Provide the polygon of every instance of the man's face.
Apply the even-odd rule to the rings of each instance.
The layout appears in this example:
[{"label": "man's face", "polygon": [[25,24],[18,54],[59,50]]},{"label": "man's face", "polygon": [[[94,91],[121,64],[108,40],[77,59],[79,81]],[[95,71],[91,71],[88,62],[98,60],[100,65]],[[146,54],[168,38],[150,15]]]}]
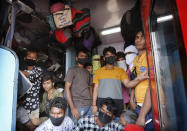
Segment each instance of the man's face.
[{"label": "man's face", "polygon": [[51,116],[55,118],[59,118],[65,115],[65,111],[63,109],[55,107],[51,107],[50,114]]},{"label": "man's face", "polygon": [[91,66],[87,66],[86,68],[89,72],[91,75],[93,71],[93,67]]},{"label": "man's face", "polygon": [[104,59],[105,61],[106,57],[115,56],[116,58],[116,55],[108,51],[107,51],[104,57]]},{"label": "man's face", "polygon": [[142,33],[143,32],[139,32],[136,34],[135,43],[137,50],[144,50],[146,48],[146,44],[144,36]]},{"label": "man's face", "polygon": [[109,111],[108,110],[106,105],[103,105],[100,109],[101,111],[109,116],[113,117],[113,113]]},{"label": "man's face", "polygon": [[34,60],[37,61],[37,53],[33,52],[29,52],[31,51],[27,52],[27,54],[25,58],[26,59]]},{"label": "man's face", "polygon": [[51,80],[46,80],[48,81],[44,81],[42,85],[43,85],[44,90],[47,92],[51,89],[53,88],[54,84]]},{"label": "man's face", "polygon": [[79,58],[88,58],[88,55],[87,54],[83,52],[79,52],[78,57],[77,55],[76,60]]}]

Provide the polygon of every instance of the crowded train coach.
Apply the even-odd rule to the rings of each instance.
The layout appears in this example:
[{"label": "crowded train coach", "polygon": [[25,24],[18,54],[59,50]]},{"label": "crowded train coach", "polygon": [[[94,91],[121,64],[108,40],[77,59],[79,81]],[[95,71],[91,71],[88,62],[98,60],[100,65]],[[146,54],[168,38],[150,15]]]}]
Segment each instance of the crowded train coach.
[{"label": "crowded train coach", "polygon": [[187,9],[187,0],[0,0],[0,7],[0,104],[0,131],[187,131],[187,40],[187,21],[186,17]]}]

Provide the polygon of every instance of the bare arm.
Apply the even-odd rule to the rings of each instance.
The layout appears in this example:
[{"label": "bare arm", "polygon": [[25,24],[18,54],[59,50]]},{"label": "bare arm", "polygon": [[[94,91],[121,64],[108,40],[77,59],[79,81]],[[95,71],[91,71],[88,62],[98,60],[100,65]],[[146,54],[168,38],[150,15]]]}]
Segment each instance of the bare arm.
[{"label": "bare arm", "polygon": [[137,106],[135,102],[134,101],[135,93],[135,89],[133,88],[131,88],[130,101],[130,107],[132,110],[136,110],[136,106]]},{"label": "bare arm", "polygon": [[89,85],[91,97],[93,97],[93,91],[94,85],[93,83],[90,87]]},{"label": "bare arm", "polygon": [[125,86],[125,87],[130,88],[134,88],[137,84],[143,80],[148,79],[149,78],[147,72],[148,71],[146,71],[142,73],[133,80],[130,81],[127,79],[124,80],[123,83]]},{"label": "bare arm", "polygon": [[72,84],[68,82],[65,82],[65,92],[66,98],[71,109],[74,108],[74,103],[73,103],[70,89]]},{"label": "bare arm", "polygon": [[96,104],[98,93],[98,84],[94,84],[93,97],[93,105],[97,105]]},{"label": "bare arm", "polygon": [[73,102],[71,93],[70,89],[72,84],[68,82],[65,82],[65,92],[66,98],[71,109],[72,116],[77,120],[80,118],[80,114],[77,108],[77,106],[76,108]]},{"label": "bare arm", "polygon": [[93,111],[92,111],[94,115],[97,111],[97,107],[96,104],[98,93],[98,84],[94,84],[93,97],[93,101],[92,106],[93,104]]},{"label": "bare arm", "polygon": [[148,113],[151,109],[151,101],[150,88],[148,87],[146,91],[146,93],[143,105],[140,111],[140,113],[136,122],[136,124],[141,126],[145,126],[145,118]]}]

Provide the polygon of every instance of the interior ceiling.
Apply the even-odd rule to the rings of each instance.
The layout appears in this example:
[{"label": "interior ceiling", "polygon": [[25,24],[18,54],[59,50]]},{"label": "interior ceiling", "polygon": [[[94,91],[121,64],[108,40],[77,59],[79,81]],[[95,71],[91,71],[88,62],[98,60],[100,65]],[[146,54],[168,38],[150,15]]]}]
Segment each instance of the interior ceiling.
[{"label": "interior ceiling", "polygon": [[[90,8],[91,14],[91,24],[96,30],[99,34],[103,29],[121,25],[120,24],[120,22],[123,15],[126,11],[132,8],[136,1],[137,0],[70,0],[72,1],[72,5],[75,9]],[[41,37],[48,34],[50,30],[49,25],[45,23],[45,16],[49,15],[49,5],[48,0],[32,0],[35,6],[35,10],[37,14],[38,17],[32,17],[32,23],[25,23],[18,19],[17,23],[21,29],[26,29],[27,35],[30,39],[36,41],[36,39],[42,39],[39,37]],[[104,36],[99,35],[101,39],[103,44],[107,44],[123,42],[123,40],[121,36],[121,33],[115,33],[115,34]]]}]

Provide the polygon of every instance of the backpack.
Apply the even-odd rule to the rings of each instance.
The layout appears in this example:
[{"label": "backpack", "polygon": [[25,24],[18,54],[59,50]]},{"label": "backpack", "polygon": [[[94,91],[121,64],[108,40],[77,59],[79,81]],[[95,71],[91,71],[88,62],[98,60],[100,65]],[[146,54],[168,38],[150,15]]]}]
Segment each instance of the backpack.
[{"label": "backpack", "polygon": [[63,29],[54,30],[56,31],[54,33],[55,37],[55,38],[57,41],[59,43],[64,47],[66,48],[70,46],[72,42],[72,36],[71,29],[67,28]]},{"label": "backpack", "polygon": [[90,14],[90,10],[87,8],[83,9],[81,11],[77,11],[74,9],[72,9],[72,17],[73,21],[72,30],[74,36],[77,37],[81,37],[81,34],[85,31],[83,30],[88,30],[90,26],[90,19],[91,21]]},{"label": "backpack", "polygon": [[142,27],[141,14],[140,6],[141,4],[140,0],[137,0],[137,1],[134,7],[126,12],[125,13],[122,18],[120,25],[121,29],[121,33],[124,40],[126,44],[130,44],[134,43],[135,37],[136,33],[135,35],[136,30]]}]

